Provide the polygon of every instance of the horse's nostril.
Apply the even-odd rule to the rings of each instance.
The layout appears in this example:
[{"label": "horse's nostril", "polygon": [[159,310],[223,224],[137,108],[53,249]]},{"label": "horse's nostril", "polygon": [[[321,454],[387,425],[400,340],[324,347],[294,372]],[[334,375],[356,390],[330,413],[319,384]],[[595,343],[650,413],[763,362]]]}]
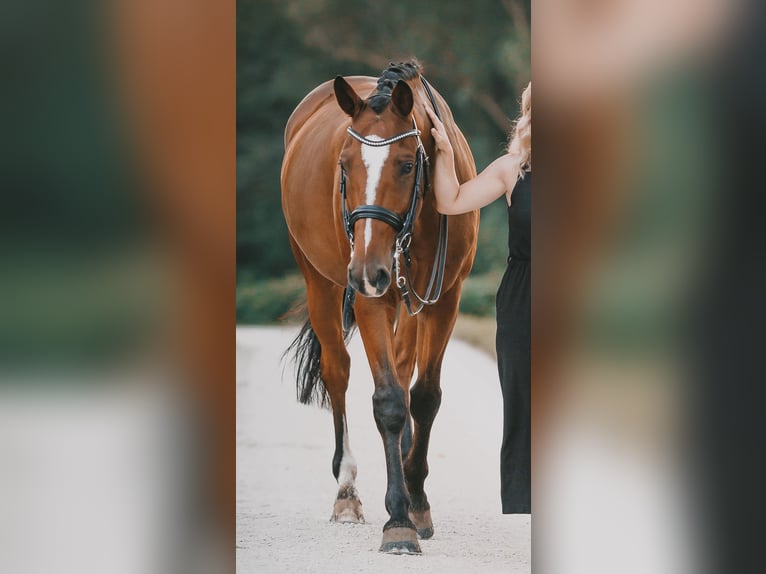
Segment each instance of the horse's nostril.
[{"label": "horse's nostril", "polygon": [[382,291],[388,287],[390,283],[390,274],[385,268],[381,268],[377,272],[374,285],[380,291]]},{"label": "horse's nostril", "polygon": [[361,291],[361,287],[362,287],[361,283],[359,279],[351,269],[349,269],[348,274],[348,283],[351,287],[357,291]]}]

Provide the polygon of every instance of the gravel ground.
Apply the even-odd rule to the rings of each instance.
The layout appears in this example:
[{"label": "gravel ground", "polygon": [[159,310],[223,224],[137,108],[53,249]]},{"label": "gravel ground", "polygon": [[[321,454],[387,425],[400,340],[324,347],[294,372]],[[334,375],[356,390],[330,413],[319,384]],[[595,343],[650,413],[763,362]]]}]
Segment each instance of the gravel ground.
[{"label": "gravel ground", "polygon": [[530,517],[526,515],[501,515],[499,495],[499,452],[502,425],[501,398],[495,363],[487,355],[455,339],[447,348],[442,375],[443,400],[432,434],[429,458],[430,474],[426,482],[435,529],[434,538],[421,542],[422,556],[397,556],[378,553],[384,523],[389,518],[384,508],[385,468],[382,443],[373,419],[371,398],[374,386],[358,333],[349,345],[352,361],[351,379],[347,396],[347,413],[352,451],[358,463],[357,487],[361,496],[366,523],[359,525],[329,523],[337,485],[331,471],[334,440],[330,411],[298,404],[290,363],[284,369],[279,358],[297,333],[296,327],[239,327],[237,331],[237,565],[241,574],[309,572],[356,573],[416,572],[461,573],[527,573],[531,571]]}]

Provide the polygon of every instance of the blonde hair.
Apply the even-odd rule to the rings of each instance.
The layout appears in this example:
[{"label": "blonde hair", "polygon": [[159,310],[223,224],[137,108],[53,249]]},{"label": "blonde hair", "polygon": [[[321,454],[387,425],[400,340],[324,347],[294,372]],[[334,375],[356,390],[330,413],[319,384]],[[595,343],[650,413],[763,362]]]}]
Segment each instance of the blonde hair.
[{"label": "blonde hair", "polygon": [[521,112],[514,124],[508,146],[506,151],[514,158],[517,175],[515,179],[523,179],[526,172],[531,171],[532,167],[531,141],[532,137],[531,120],[531,80],[522,93]]}]

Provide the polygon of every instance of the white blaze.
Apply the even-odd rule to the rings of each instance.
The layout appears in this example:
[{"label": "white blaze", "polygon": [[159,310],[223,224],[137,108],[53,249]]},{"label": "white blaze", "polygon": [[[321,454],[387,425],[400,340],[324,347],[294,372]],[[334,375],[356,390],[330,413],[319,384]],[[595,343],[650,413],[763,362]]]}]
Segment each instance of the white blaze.
[{"label": "white blaze", "polygon": [[[365,197],[367,205],[375,203],[376,195],[384,164],[389,154],[389,146],[372,147],[363,143],[361,146],[361,156],[367,171]],[[368,247],[372,237],[371,224],[371,220],[367,219],[365,223],[365,250]],[[376,135],[370,135],[365,138],[374,141],[380,141],[384,138]]]}]

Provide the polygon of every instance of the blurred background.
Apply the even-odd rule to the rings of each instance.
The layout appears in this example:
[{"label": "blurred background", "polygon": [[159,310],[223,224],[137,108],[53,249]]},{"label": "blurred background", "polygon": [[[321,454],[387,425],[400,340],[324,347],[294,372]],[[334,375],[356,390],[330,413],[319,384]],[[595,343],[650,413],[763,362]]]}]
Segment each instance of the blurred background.
[{"label": "blurred background", "polygon": [[[278,205],[278,177],[284,121],[305,92],[336,74],[378,74],[390,59],[421,58],[427,76],[447,98],[481,168],[501,152],[521,88],[527,80],[529,3],[187,2],[183,0],[38,1],[4,5],[0,29],[3,51],[0,241],[0,375],[0,572],[232,572],[235,532],[235,322],[273,322],[298,293]],[[550,572],[762,572],[763,459],[763,329],[765,314],[762,135],[766,129],[763,5],[747,1],[699,0],[593,2],[550,0],[534,4],[532,67],[535,84],[535,163],[533,312],[534,570]],[[485,210],[475,276],[485,316],[505,249],[504,213],[494,205]],[[289,291],[289,300],[258,310],[259,292]]]},{"label": "blurred background", "polygon": [[21,573],[172,572],[218,572],[233,565],[234,514],[235,246],[235,6],[231,3],[138,0],[70,1],[5,2],[0,19],[4,79],[0,107],[3,129],[0,151],[0,421],[0,571]]},{"label": "blurred background", "polygon": [[757,293],[766,287],[762,265],[764,240],[761,154],[751,147],[764,125],[763,4],[706,0],[583,2],[576,0],[554,0],[534,4],[532,73],[535,84],[535,179],[532,228],[534,257],[532,326],[533,384],[533,563],[535,572],[689,573],[762,571],[763,464],[747,454],[763,450],[763,419],[751,405],[761,403],[765,378],[761,336],[765,306]]},{"label": "blurred background", "polygon": [[[281,207],[279,180],[283,150],[283,134],[287,119],[302,98],[317,85],[338,75],[365,75],[378,77],[389,62],[418,58],[428,79],[446,99],[473,152],[478,171],[504,152],[511,123],[518,115],[521,92],[530,79],[530,0],[519,0],[435,3],[431,2],[362,2],[347,0],[241,0],[237,8],[237,320],[241,324],[275,323],[302,296],[303,282],[292,257]],[[502,200],[483,209],[478,250],[471,277],[464,285],[458,333],[494,353],[494,299],[507,257],[507,215]]]}]

